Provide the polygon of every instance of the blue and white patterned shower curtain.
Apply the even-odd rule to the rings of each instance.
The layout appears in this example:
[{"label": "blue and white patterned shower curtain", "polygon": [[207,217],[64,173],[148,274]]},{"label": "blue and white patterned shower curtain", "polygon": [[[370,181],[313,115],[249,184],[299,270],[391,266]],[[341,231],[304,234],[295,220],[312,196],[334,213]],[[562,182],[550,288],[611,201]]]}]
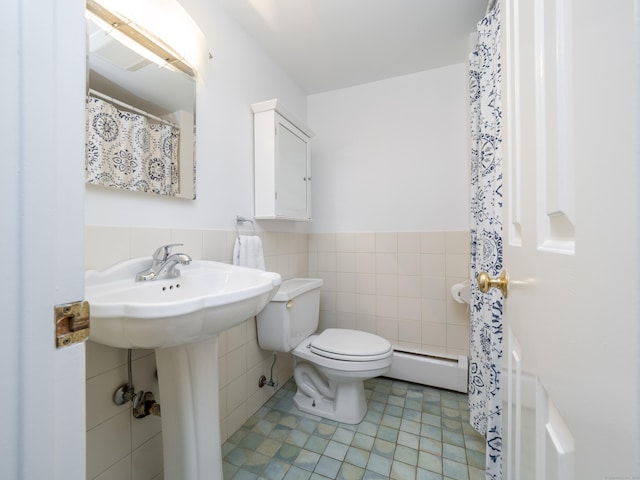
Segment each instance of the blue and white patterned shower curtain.
[{"label": "blue and white patterned shower curtain", "polygon": [[502,219],[501,93],[500,26],[500,9],[497,0],[494,6],[478,24],[478,45],[470,57],[469,82],[471,109],[471,237],[471,330],[469,392],[469,402],[472,426],[486,438],[486,479],[498,480],[502,479],[502,430],[501,426],[502,402],[500,391],[500,376],[503,330],[502,323],[503,297],[498,289],[493,288],[485,295],[478,290],[477,277],[481,271],[486,271],[493,277],[498,276],[503,268]]},{"label": "blue and white patterned shower curtain", "polygon": [[87,183],[166,195],[176,195],[179,189],[178,160],[178,149],[180,138],[180,130],[170,125],[151,122],[142,115],[118,109],[113,105],[101,99],[89,96],[86,105],[86,144],[85,175]]}]

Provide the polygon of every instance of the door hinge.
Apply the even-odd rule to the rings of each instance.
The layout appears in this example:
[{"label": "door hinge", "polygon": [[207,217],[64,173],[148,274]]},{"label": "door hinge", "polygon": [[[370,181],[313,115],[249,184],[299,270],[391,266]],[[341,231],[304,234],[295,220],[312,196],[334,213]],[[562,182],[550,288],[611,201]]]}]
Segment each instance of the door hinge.
[{"label": "door hinge", "polygon": [[90,330],[90,309],[88,301],[81,301],[58,305],[54,306],[54,313],[56,348],[60,348],[83,342],[88,338]]}]

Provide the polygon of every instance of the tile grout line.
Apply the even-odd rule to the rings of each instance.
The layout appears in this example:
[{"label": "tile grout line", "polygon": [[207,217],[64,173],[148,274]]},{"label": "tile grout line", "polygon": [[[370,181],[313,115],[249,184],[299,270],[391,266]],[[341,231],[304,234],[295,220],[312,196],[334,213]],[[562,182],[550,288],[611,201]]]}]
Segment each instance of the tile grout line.
[{"label": "tile grout line", "polygon": [[382,377],[364,382],[369,409],[362,422],[355,425],[344,424],[300,412],[293,404],[292,400],[296,386],[291,379],[223,444],[224,479],[228,480],[257,479],[284,480],[361,479],[435,479],[473,480],[484,478],[484,439],[468,425],[469,413],[465,394],[390,379]]}]

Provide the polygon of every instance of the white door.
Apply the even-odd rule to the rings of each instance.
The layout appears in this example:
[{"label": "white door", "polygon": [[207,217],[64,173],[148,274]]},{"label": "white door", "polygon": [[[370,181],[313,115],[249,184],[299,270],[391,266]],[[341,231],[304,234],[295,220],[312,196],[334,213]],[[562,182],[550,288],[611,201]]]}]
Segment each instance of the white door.
[{"label": "white door", "polygon": [[0,479],[35,479],[83,480],[85,476],[85,357],[83,344],[55,349],[54,306],[83,299],[83,248],[84,64],[84,0],[2,0],[0,10],[4,25],[0,29],[0,51],[2,60],[0,98],[0,145],[2,150],[0,164],[0,249],[3,258],[0,288],[2,340],[0,350],[0,383],[3,389],[0,401]]},{"label": "white door", "polygon": [[506,180],[504,259],[512,279],[505,310],[503,394],[506,414],[504,423],[505,479],[640,479],[638,416],[638,279],[639,221],[638,200],[638,71],[637,2],[603,2],[596,0],[504,0],[502,10],[503,40],[503,101],[507,134],[504,151]]},{"label": "white door", "polygon": [[309,208],[308,204],[309,194],[309,180],[308,176],[309,164],[309,141],[307,136],[284,118],[276,114],[276,215],[291,218],[305,220],[309,218]]}]

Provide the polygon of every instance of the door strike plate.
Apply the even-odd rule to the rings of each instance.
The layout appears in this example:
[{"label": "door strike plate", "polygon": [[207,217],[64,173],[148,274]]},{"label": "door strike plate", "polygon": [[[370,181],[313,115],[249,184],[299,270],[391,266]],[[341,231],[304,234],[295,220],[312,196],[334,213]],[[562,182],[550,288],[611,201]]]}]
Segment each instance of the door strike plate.
[{"label": "door strike plate", "polygon": [[88,301],[80,301],[71,303],[54,306],[55,331],[56,341],[56,348],[60,348],[83,342],[88,338],[90,330],[90,309]]}]

